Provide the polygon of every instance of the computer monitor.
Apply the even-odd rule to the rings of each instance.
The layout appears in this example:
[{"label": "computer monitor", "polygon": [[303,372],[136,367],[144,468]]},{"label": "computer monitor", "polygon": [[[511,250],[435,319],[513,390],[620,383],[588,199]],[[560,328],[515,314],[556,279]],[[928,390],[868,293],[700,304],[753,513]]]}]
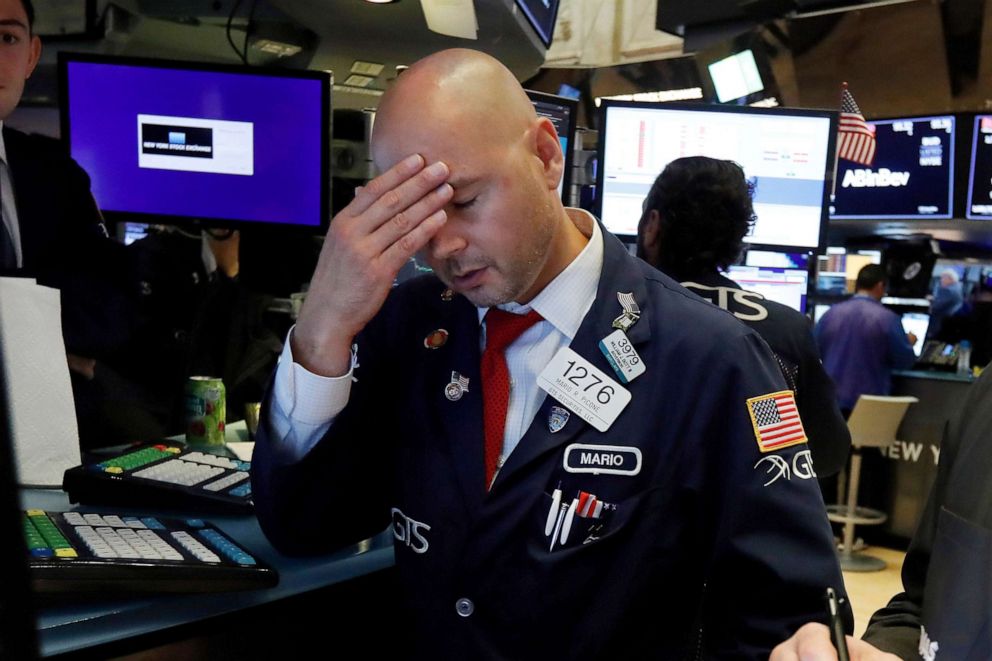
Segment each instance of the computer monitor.
[{"label": "computer monitor", "polygon": [[901,315],[901,319],[903,328],[906,333],[913,333],[917,339],[913,347],[914,353],[918,356],[920,356],[926,337],[930,321],[930,314],[919,312],[906,312]]},{"label": "computer monitor", "polygon": [[565,159],[563,176],[559,186],[559,193],[566,204],[571,186],[573,163],[574,139],[576,128],[576,118],[578,110],[578,100],[530,90],[525,91],[533,104],[538,116],[549,118],[553,124],[557,133]]},{"label": "computer monitor", "polygon": [[707,69],[711,79],[719,103],[727,103],[763,90],[764,84],[761,78],[752,49],[746,49],[707,65]]},{"label": "computer monitor", "polygon": [[853,293],[858,272],[865,266],[869,264],[880,264],[882,260],[882,251],[875,249],[854,249],[848,250],[843,247],[829,246],[826,250],[826,254],[818,257],[816,288],[819,293],[834,295],[843,295],[847,293]]},{"label": "computer monitor", "polygon": [[955,116],[937,116],[878,120],[867,123],[874,129],[876,141],[875,161],[870,167],[845,159],[838,159],[836,190],[830,213],[832,219],[949,219],[953,214]]},{"label": "computer monitor", "polygon": [[532,27],[546,48],[551,46],[560,0],[516,0],[516,4],[522,11],[528,22]]},{"label": "computer monitor", "polygon": [[974,118],[966,211],[966,219],[992,219],[992,115],[979,115]]},{"label": "computer monitor", "polygon": [[597,175],[599,215],[609,231],[628,239],[635,236],[644,201],[654,181],[668,163],[680,157],[699,155],[732,160],[742,166],[746,175],[755,185],[754,209],[758,220],[745,240],[756,246],[818,249],[823,240],[836,129],[836,114],[826,111],[754,108],[700,104],[662,104],[603,100],[600,122],[599,165]]},{"label": "computer monitor", "polygon": [[729,267],[725,275],[746,290],[759,293],[767,299],[780,303],[805,314],[808,291],[809,275],[807,270],[790,268],[735,265]]},{"label": "computer monitor", "polygon": [[808,270],[812,257],[811,251],[801,252],[782,252],[752,249],[747,251],[744,263],[747,266],[774,267],[792,269]]},{"label": "computer monitor", "polygon": [[229,227],[263,224],[319,232],[326,229],[329,218],[329,181],[330,76],[325,72],[280,70],[106,56],[59,53],[62,134],[74,159],[90,174],[94,198],[110,220]]}]

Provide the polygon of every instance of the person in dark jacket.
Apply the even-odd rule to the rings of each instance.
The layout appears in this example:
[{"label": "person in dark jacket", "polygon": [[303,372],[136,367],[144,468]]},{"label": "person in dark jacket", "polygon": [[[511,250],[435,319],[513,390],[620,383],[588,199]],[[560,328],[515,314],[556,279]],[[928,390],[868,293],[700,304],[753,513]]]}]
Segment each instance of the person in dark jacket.
[{"label": "person in dark jacket", "polygon": [[[755,332],[632,256],[587,213],[563,207],[557,190],[563,167],[560,141],[550,120],[538,117],[513,74],[490,56],[464,49],[439,52],[411,66],[384,96],[378,109],[371,149],[381,172],[334,219],[297,324],[293,329],[262,412],[252,465],[253,498],[261,528],[277,548],[288,553],[323,553],[390,528],[400,587],[391,595],[413,627],[407,657],[439,659],[762,658],[806,617],[823,619],[822,588],[843,585],[825,512],[813,474],[804,430],[774,356]],[[392,287],[397,271],[420,249],[435,273]]]},{"label": "person in dark jacket", "polygon": [[799,412],[807,432],[815,470],[820,478],[832,475],[844,467],[850,448],[850,434],[836,402],[833,382],[823,369],[808,319],[799,312],[756,293],[746,291],[720,272],[741,258],[743,240],[755,218],[752,204],[753,192],[740,166],[733,162],[701,156],[681,158],[671,162],[657,178],[646,199],[638,233],[638,256],[698,294],[724,309],[758,332],[774,352],[789,387],[795,394]]}]

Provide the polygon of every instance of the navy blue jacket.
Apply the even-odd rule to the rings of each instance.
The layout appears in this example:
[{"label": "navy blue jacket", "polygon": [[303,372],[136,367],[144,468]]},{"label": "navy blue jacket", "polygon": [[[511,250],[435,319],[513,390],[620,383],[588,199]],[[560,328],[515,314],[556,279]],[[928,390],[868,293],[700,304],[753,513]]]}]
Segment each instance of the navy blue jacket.
[{"label": "navy blue jacket", "polygon": [[[555,402],[549,396],[487,493],[484,484],[482,410],[478,314],[464,297],[442,300],[443,285],[431,275],[400,286],[358,340],[359,366],[349,402],[327,434],[301,462],[291,462],[266,433],[263,419],[253,461],[253,489],[259,522],[276,547],[288,553],[321,553],[367,537],[392,524],[405,606],[416,627],[423,657],[439,659],[762,658],[806,621],[824,619],[824,588],[843,585],[823,505],[805,444],[761,453],[745,400],[786,389],[770,349],[756,333],[629,254],[615,238],[605,234],[604,266],[596,299],[570,347],[609,375],[613,372],[597,346],[621,311],[616,292],[632,292],[643,314],[628,334],[648,369],[628,386],[633,400],[606,432],[600,433],[573,413],[557,433],[550,430]],[[599,519],[577,517],[567,543],[551,550],[545,527],[556,486],[568,501],[582,490],[609,504]],[[470,378],[469,392],[455,402],[443,395],[453,369]],[[426,349],[423,338],[439,327],[451,334],[440,350]],[[614,473],[596,472],[618,455],[624,459]]]},{"label": "navy blue jacket", "polygon": [[834,384],[822,365],[809,320],[802,313],[779,303],[766,299],[760,294],[744,290],[735,282],[715,272],[695,276],[682,284],[695,293],[729,311],[738,319],[758,332],[773,351],[789,387],[794,392],[801,417],[807,433],[817,476],[823,478],[836,474],[846,465],[851,443],[850,434],[845,420],[838,407]]}]

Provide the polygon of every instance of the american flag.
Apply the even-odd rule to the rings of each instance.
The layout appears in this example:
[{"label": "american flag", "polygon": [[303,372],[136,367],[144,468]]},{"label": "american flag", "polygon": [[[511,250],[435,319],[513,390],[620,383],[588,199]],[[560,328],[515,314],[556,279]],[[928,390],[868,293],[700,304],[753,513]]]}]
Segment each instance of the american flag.
[{"label": "american flag", "polygon": [[763,453],[806,442],[807,438],[791,391],[782,391],[764,396],[748,399],[747,404],[759,448]]},{"label": "american flag", "polygon": [[863,165],[870,166],[874,160],[876,144],[874,131],[866,122],[852,95],[845,86],[842,92],[838,134],[839,143],[838,148],[838,156],[858,163]]}]

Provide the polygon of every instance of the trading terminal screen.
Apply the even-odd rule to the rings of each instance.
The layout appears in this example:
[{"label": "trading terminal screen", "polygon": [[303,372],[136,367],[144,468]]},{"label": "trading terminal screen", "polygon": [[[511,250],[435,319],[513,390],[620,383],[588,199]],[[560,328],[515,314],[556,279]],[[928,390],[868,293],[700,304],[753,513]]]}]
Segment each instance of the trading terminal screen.
[{"label": "trading terminal screen", "polygon": [[874,128],[876,139],[875,159],[870,167],[844,159],[838,160],[835,198],[831,207],[831,218],[841,219],[900,218],[925,218],[948,219],[953,215],[954,149],[955,121],[954,116],[941,116],[873,121],[868,124]]},{"label": "trading terminal screen", "polygon": [[983,115],[975,118],[974,122],[966,215],[967,219],[992,219],[992,115]]},{"label": "trading terminal screen", "polygon": [[261,223],[302,226],[313,229],[326,228],[329,192],[329,75],[321,72],[266,72],[255,69],[103,56],[60,54],[60,70],[63,93],[62,127],[73,157],[91,176],[93,194],[101,209],[120,220],[179,223],[208,219],[212,224]]},{"label": "trading terminal screen", "polygon": [[741,165],[747,178],[755,184],[754,209],[758,219],[745,241],[761,245],[817,248],[821,243],[826,217],[827,180],[832,170],[836,118],[828,112],[787,109],[734,108],[699,104],[663,104],[605,101],[602,107],[598,181],[601,220],[612,233],[628,237],[636,234],[644,200],[654,180],[667,164],[680,157],[699,155],[732,160]]},{"label": "trading terminal screen", "polygon": [[805,313],[808,290],[808,271],[797,269],[735,265],[730,267],[724,275],[738,284],[744,290],[757,292],[767,299],[777,302],[799,311]]},{"label": "trading terminal screen", "polygon": [[903,328],[906,333],[912,332],[917,338],[916,342],[913,346],[914,352],[918,358],[921,354],[929,326],[930,318],[929,314],[917,312],[906,312],[901,315],[901,320]]}]

